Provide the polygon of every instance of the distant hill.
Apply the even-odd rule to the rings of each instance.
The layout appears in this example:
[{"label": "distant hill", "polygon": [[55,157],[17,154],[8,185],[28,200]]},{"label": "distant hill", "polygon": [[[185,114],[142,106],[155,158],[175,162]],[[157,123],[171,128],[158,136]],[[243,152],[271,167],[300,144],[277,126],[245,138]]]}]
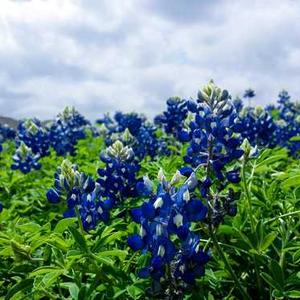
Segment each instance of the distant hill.
[{"label": "distant hill", "polygon": [[18,122],[18,121],[12,118],[0,116],[0,124],[7,124],[11,127],[13,128],[17,128]]}]

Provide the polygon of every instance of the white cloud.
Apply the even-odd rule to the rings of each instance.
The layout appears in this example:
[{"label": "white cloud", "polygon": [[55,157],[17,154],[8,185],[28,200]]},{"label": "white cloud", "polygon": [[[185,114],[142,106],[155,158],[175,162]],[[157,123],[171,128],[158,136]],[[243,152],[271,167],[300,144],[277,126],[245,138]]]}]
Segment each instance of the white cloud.
[{"label": "white cloud", "polygon": [[189,2],[178,0],[153,1],[139,0],[120,1],[78,0],[42,0],[22,1],[2,0],[0,6],[0,114],[15,117],[37,116],[43,118],[53,117],[66,105],[74,105],[84,114],[93,120],[106,111],[124,110],[128,111],[135,110],[153,115],[163,109],[167,97],[177,95],[188,98],[196,95],[198,89],[212,77],[222,88],[228,88],[233,95],[242,94],[244,89],[251,87],[257,91],[257,103],[263,104],[275,100],[279,90],[283,88],[288,89],[295,98],[300,94],[299,80],[300,36],[300,3],[296,1],[215,1],[203,2],[193,0]]}]

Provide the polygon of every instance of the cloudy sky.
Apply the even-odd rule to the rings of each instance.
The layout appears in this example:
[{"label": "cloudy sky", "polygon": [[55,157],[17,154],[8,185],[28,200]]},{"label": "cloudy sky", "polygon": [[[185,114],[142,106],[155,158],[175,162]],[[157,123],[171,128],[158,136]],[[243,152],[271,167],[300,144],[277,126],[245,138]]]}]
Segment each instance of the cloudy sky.
[{"label": "cloudy sky", "polygon": [[220,86],[229,90],[233,96],[241,95],[244,89],[251,87],[257,91],[256,102],[260,104],[275,101],[279,90],[286,88],[296,100],[300,97],[300,0],[245,0],[241,1],[157,0],[1,0],[0,7],[0,114],[17,118],[36,116],[43,119],[54,116],[67,105],[73,105],[82,113],[93,120],[105,112],[119,110],[144,112],[151,116],[161,111],[168,97],[176,95],[186,98],[195,97],[197,90],[211,78]]}]

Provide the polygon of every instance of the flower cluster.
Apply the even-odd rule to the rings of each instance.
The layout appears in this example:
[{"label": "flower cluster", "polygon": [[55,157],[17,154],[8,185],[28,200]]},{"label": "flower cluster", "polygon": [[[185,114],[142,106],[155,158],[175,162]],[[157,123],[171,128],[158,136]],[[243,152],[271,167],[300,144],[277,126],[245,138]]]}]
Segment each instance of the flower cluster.
[{"label": "flower cluster", "polygon": [[281,146],[285,147],[289,149],[291,155],[296,156],[300,156],[300,142],[299,138],[300,134],[300,102],[292,102],[289,95],[286,91],[282,91],[279,95],[278,105],[277,106],[275,112],[277,111],[279,113],[276,118],[276,113],[274,118],[277,125],[277,129],[275,135],[276,143]]},{"label": "flower cluster", "polygon": [[[205,220],[208,208],[192,193],[198,183],[193,172],[186,182],[178,188],[174,186],[180,182],[182,176],[178,171],[169,183],[161,170],[158,176],[160,182],[155,194],[152,190],[153,185],[149,179],[145,178],[139,189],[151,198],[139,208],[132,209],[132,216],[134,221],[140,224],[140,234],[129,236],[128,243],[131,248],[136,251],[140,250],[151,252],[151,257],[150,264],[140,270],[139,276],[144,278],[150,276],[157,281],[163,278],[168,281],[183,281],[190,284],[194,283],[196,279],[204,274],[204,267],[209,259],[208,253],[200,249],[200,237],[191,231],[191,223]],[[170,272],[166,273],[167,268]]]},{"label": "flower cluster", "polygon": [[[104,118],[97,120],[97,123],[102,125],[100,130],[105,134],[105,141],[107,146],[111,146],[116,140],[120,140],[127,146],[131,147],[134,152],[136,157],[142,159],[147,156],[153,158],[157,155],[161,154],[164,155],[168,155],[170,152],[165,141],[161,138],[158,138],[156,134],[157,128],[153,124],[146,122],[146,118],[135,113],[130,113],[126,114],[119,112],[115,114],[113,121],[107,114]],[[130,136],[130,140],[129,138],[124,139],[124,134],[126,137]]]},{"label": "flower cluster", "polygon": [[275,147],[274,134],[277,128],[276,124],[271,115],[267,111],[260,107],[247,107],[241,110],[239,115],[239,119],[236,126],[237,131],[240,132],[243,138],[247,138],[251,145],[254,146]]},{"label": "flower cluster", "polygon": [[[190,130],[188,134],[191,141],[184,159],[186,163],[190,164],[194,167],[201,165],[209,169],[210,174],[207,175],[215,176],[218,180],[222,180],[226,179],[231,182],[237,181],[237,176],[235,171],[224,172],[225,166],[242,156],[243,152],[240,148],[242,141],[241,137],[237,134],[238,130],[237,121],[237,115],[228,93],[226,90],[221,91],[212,81],[201,91],[199,91],[197,103],[189,101],[188,106],[189,110],[195,115],[195,119],[189,124]],[[202,184],[204,190],[211,184],[211,180],[208,176]]]},{"label": "flower cluster", "polygon": [[39,154],[34,154],[31,149],[31,148],[27,147],[24,142],[21,142],[19,147],[17,149],[13,157],[13,163],[11,166],[12,170],[15,170],[19,169],[22,173],[26,174],[30,172],[33,168],[37,170],[41,168],[41,164],[37,161],[41,158]]},{"label": "flower cluster", "polygon": [[30,148],[34,154],[39,154],[41,157],[49,155],[50,140],[49,139],[49,132],[42,126],[41,122],[37,119],[30,119],[23,122],[19,123],[17,134],[17,139],[16,141],[18,146],[23,141],[26,145],[26,146]]},{"label": "flower cluster", "polygon": [[[277,105],[269,105],[263,109],[260,107],[243,107],[241,100],[235,100],[234,104],[239,114],[239,119],[236,126],[238,132],[240,132],[241,136],[248,139],[252,146],[267,147],[272,148],[276,146],[288,148],[291,155],[295,156],[299,155],[300,147],[300,142],[298,138],[300,135],[300,104],[296,102],[291,101],[288,92],[283,90],[283,91],[279,93],[279,97]],[[250,99],[255,96],[255,93],[247,90],[243,96]]]},{"label": "flower cluster", "polygon": [[14,139],[16,135],[16,131],[8,126],[7,124],[2,125],[1,123],[0,125],[0,153],[2,150],[2,143],[7,140]]},{"label": "flower cluster", "polygon": [[98,173],[100,177],[97,181],[101,187],[101,196],[108,197],[114,201],[112,202],[120,202],[124,199],[136,196],[137,173],[140,168],[139,164],[135,157],[133,150],[129,146],[124,146],[121,141],[118,140],[115,142],[104,151],[100,155],[100,159],[106,164],[105,168],[98,169]]},{"label": "flower cluster", "polygon": [[58,155],[62,155],[63,156],[68,154],[73,155],[75,154],[75,146],[78,140],[86,137],[85,130],[88,125],[89,127],[89,122],[73,108],[66,107],[64,111],[60,114],[58,116],[55,122],[50,126],[49,133],[50,137],[51,145],[54,148]]},{"label": "flower cluster", "polygon": [[256,93],[255,95],[255,91],[249,88],[250,89],[245,90],[243,97],[246,98],[251,98],[255,97]]},{"label": "flower cluster", "polygon": [[117,112],[114,117],[116,122],[117,122],[117,126],[116,131],[119,132],[124,132],[127,127],[129,131],[133,136],[137,136],[141,127],[145,122],[146,118],[143,116],[136,113],[130,113],[126,114],[119,112]]},{"label": "flower cluster", "polygon": [[71,164],[68,160],[64,160],[61,166],[55,174],[54,188],[49,189],[46,194],[47,198],[50,203],[59,203],[62,198],[66,199],[67,209],[64,213],[64,217],[75,217],[77,211],[82,223],[83,227],[86,231],[94,229],[99,221],[108,222],[109,218],[109,212],[112,207],[113,201],[109,199],[103,200],[100,190],[100,184],[96,182],[90,177],[87,176],[83,173],[79,173],[76,166]]},{"label": "flower cluster", "polygon": [[153,158],[157,155],[169,155],[170,151],[167,146],[166,141],[161,138],[157,138],[156,133],[156,129],[153,125],[149,124],[145,124],[145,125],[141,127],[139,132],[136,138],[135,144],[133,145],[133,149],[136,154],[136,156],[140,158],[141,159],[149,155],[152,159]]},{"label": "flower cluster", "polygon": [[172,97],[167,100],[167,110],[162,113],[162,114],[155,117],[154,122],[156,124],[162,126],[164,130],[167,134],[171,134],[175,137],[180,139],[181,135],[180,134],[184,127],[184,122],[187,117],[188,113],[187,105],[187,101],[178,97]]},{"label": "flower cluster", "polygon": [[14,139],[16,135],[16,131],[12,128],[10,127],[6,124],[2,125],[1,123],[0,126],[0,141],[2,141],[2,142],[6,140]]},{"label": "flower cluster", "polygon": [[[212,81],[198,93],[197,103],[189,101],[188,108],[194,115],[194,120],[189,124],[190,129],[187,133],[191,141],[184,158],[185,162],[196,168],[200,168],[204,171],[199,182],[199,187],[201,195],[209,204],[211,211],[211,220],[215,226],[222,222],[226,214],[232,216],[236,214],[236,205],[235,201],[239,196],[231,190],[227,193],[224,188],[229,184],[240,182],[239,167],[234,166],[235,161],[241,157],[244,153],[240,146],[243,140],[239,133],[241,127],[238,122],[236,110],[227,91],[219,89]],[[182,169],[183,174],[188,174],[192,172],[191,168],[186,167]],[[213,195],[210,191],[213,186],[216,193]]]}]

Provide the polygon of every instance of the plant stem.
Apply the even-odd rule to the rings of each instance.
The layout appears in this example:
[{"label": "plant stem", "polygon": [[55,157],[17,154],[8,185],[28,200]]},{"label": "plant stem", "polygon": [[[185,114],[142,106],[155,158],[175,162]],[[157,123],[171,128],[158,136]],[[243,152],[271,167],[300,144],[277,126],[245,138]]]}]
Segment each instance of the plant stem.
[{"label": "plant stem", "polygon": [[251,196],[249,191],[247,182],[246,177],[246,170],[245,172],[246,166],[246,161],[244,158],[242,165],[242,180],[244,188],[244,190],[248,204],[249,210],[250,220],[251,228],[251,232],[254,233],[255,231],[255,221],[254,221],[252,205]]},{"label": "plant stem", "polygon": [[[249,188],[246,177],[246,167],[247,159],[244,157],[242,165],[242,180],[247,201],[249,209],[248,213],[250,217],[251,233],[255,233],[256,232],[255,227],[255,220],[254,220],[252,204]],[[256,277],[258,288],[260,295],[262,295],[262,284],[260,276],[259,268],[256,256],[256,254],[253,254],[254,270],[255,268]],[[258,237],[256,233],[256,238],[258,241]],[[252,176],[253,174],[253,169],[252,171]]]},{"label": "plant stem", "polygon": [[84,239],[85,235],[85,231],[83,227],[81,219],[78,208],[79,207],[75,206],[75,210],[79,226],[80,231]]},{"label": "plant stem", "polygon": [[230,264],[223,251],[218,242],[218,240],[211,226],[209,226],[210,228],[210,234],[213,241],[213,243],[219,255],[223,261],[226,267],[235,283],[235,284],[244,300],[251,300],[251,298],[248,294],[247,292],[242,286],[240,282],[232,268]]},{"label": "plant stem", "polygon": [[280,215],[266,221],[263,223],[266,224],[272,222],[278,219],[288,217],[293,215],[300,214],[300,210],[296,211]]}]

